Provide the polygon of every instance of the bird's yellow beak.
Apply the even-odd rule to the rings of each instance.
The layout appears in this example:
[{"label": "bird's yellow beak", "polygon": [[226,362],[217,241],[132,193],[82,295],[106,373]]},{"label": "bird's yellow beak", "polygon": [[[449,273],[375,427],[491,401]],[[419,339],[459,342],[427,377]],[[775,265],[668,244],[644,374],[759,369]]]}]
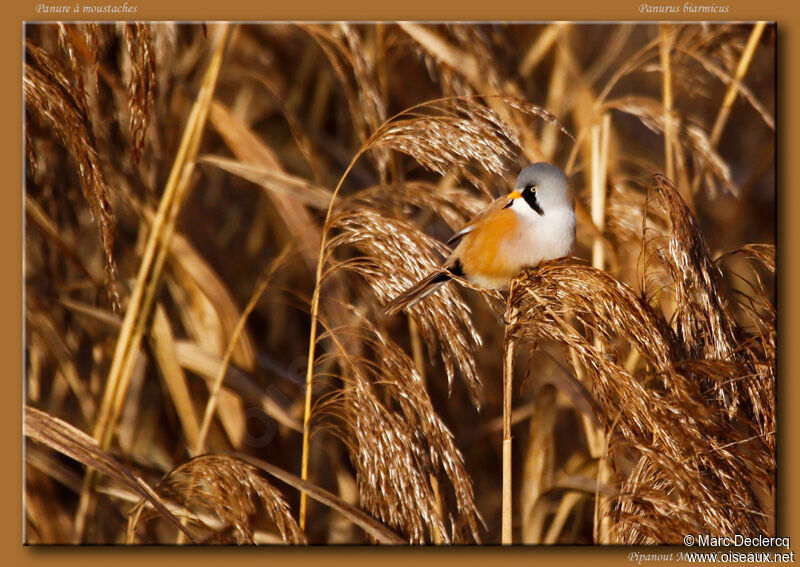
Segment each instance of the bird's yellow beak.
[{"label": "bird's yellow beak", "polygon": [[516,199],[521,197],[522,196],[520,192],[514,191],[510,193],[507,196],[508,199]]}]

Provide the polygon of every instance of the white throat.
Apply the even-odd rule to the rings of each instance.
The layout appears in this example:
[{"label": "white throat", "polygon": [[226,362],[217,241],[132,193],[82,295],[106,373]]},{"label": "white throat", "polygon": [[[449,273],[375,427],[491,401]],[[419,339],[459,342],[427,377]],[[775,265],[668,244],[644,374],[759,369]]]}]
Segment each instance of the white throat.
[{"label": "white throat", "polygon": [[514,240],[516,249],[515,256],[523,260],[524,265],[533,266],[544,260],[554,259],[568,255],[572,252],[575,239],[576,218],[572,207],[567,204],[563,205],[552,206],[546,209],[542,207],[543,214],[541,215],[530,207],[522,198],[514,199],[511,207],[520,222],[519,233]]}]

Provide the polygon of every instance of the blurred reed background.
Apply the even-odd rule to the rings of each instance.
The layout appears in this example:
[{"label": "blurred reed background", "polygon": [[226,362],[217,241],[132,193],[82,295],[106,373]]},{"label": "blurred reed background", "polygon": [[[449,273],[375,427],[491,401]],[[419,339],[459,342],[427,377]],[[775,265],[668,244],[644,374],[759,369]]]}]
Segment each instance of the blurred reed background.
[{"label": "blurred reed background", "polygon": [[[772,534],[775,511],[775,26],[760,24],[207,24],[27,24],[24,51],[25,139],[26,541],[30,543],[500,543],[680,543],[685,533]],[[506,295],[450,284],[405,314],[382,319],[380,306],[430,270],[448,252],[443,242],[492,198],[506,193],[522,165],[545,159],[567,170],[578,206],[576,257],[548,263],[521,274]],[[502,465],[503,438],[513,439],[512,461]]]}]

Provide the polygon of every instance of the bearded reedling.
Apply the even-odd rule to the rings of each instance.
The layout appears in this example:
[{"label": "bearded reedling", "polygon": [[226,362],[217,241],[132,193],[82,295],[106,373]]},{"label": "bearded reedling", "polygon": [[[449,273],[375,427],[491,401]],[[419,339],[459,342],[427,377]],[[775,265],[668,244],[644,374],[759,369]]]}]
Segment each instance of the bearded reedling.
[{"label": "bearded reedling", "polygon": [[517,178],[513,192],[495,200],[450,239],[447,244],[458,244],[442,266],[443,270],[434,271],[384,306],[383,313],[390,315],[413,306],[456,276],[491,289],[504,288],[521,269],[534,266],[543,261],[559,258],[570,254],[574,246],[576,220],[573,200],[568,188],[567,178],[564,172],[551,164],[540,162],[525,167]]}]

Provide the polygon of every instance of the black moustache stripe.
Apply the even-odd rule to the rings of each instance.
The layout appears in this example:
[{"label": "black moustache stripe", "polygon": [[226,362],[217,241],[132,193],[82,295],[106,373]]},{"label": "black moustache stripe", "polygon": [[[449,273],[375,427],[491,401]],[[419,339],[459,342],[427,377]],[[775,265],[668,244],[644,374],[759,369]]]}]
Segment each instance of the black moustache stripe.
[{"label": "black moustache stripe", "polygon": [[544,213],[537,200],[535,192],[531,191],[523,191],[523,197],[527,204],[536,212],[543,217]]}]

